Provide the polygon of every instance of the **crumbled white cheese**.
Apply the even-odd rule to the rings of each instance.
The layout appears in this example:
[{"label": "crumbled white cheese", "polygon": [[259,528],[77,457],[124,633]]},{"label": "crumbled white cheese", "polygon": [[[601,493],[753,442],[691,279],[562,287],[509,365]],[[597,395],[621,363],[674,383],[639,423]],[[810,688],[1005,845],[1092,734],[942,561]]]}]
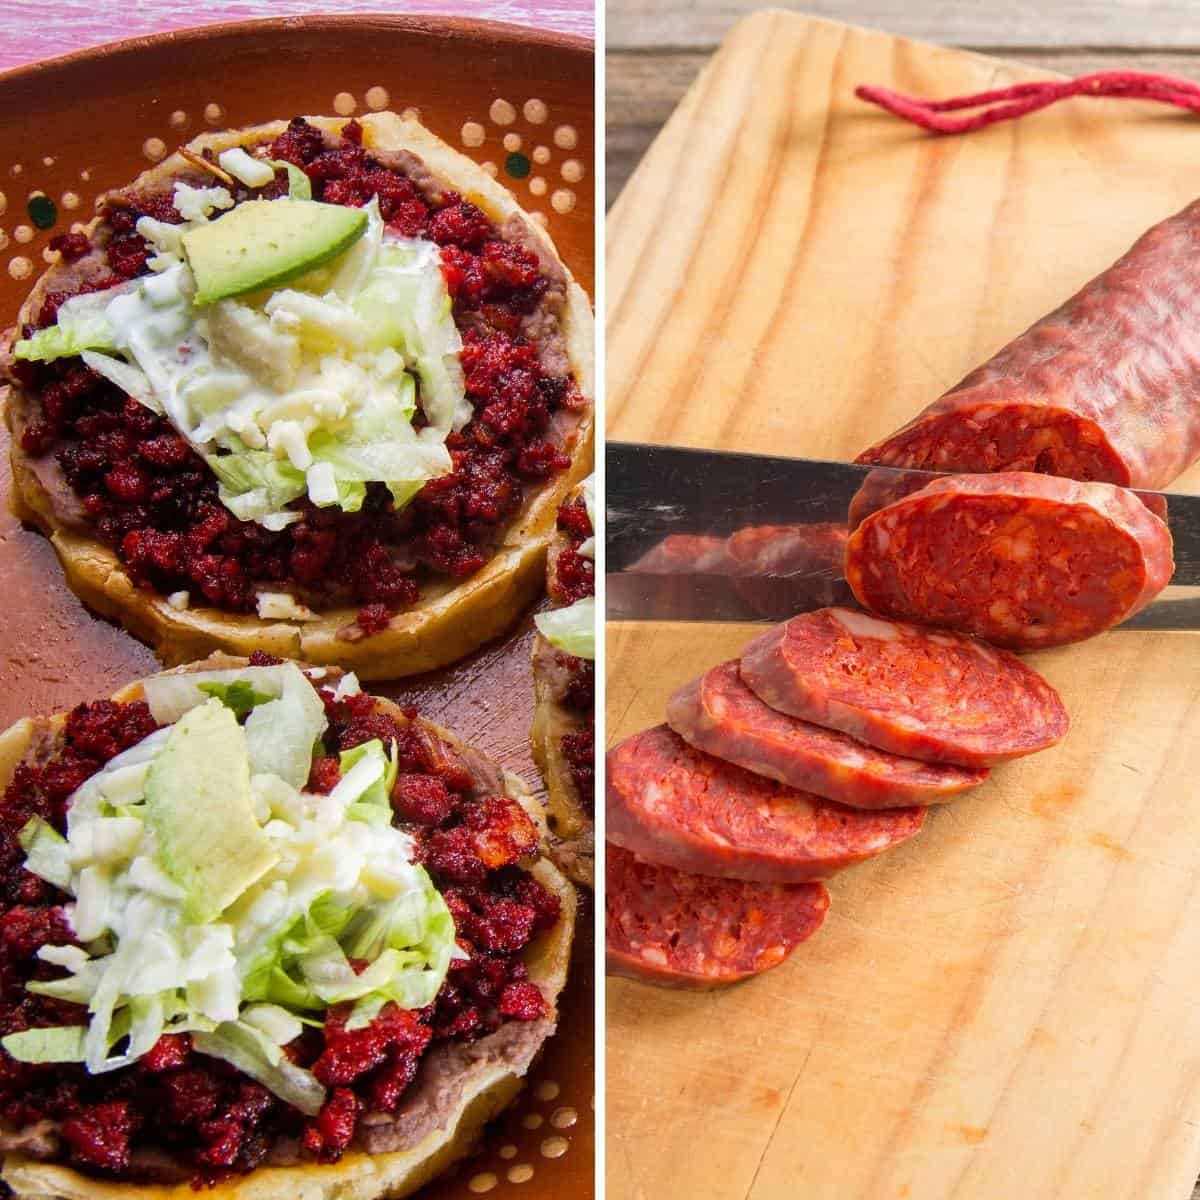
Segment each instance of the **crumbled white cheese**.
[{"label": "crumbled white cheese", "polygon": [[[267,445],[277,457],[286,457],[297,470],[308,471],[313,464],[313,456],[307,444],[307,431],[304,424],[296,420],[278,421],[272,426],[267,436]],[[314,496],[314,503],[323,503]],[[336,499],[336,484],[333,498]],[[329,478],[333,478],[332,467]]]},{"label": "crumbled white cheese", "polygon": [[266,514],[261,520],[262,525],[269,531],[278,532],[290,525],[303,519],[303,513],[292,510]]},{"label": "crumbled white cheese", "polygon": [[148,216],[142,216],[137,221],[135,227],[137,234],[150,243],[158,250],[178,254],[182,249],[182,237],[185,230],[184,226],[162,221]]},{"label": "crumbled white cheese", "polygon": [[274,179],[274,169],[267,163],[252,157],[241,147],[236,147],[223,151],[218,156],[218,163],[226,171],[248,187],[259,188],[268,184]]},{"label": "crumbled white cheese", "polygon": [[180,611],[185,610],[189,607],[190,599],[190,593],[186,590],[182,590],[171,593],[167,597],[167,602],[170,607]]},{"label": "crumbled white cheese", "polygon": [[185,230],[183,226],[161,221],[148,216],[141,216],[135,226],[136,232],[157,252],[147,260],[147,264],[152,271],[160,273],[182,261],[182,235]]},{"label": "crumbled white cheese", "polygon": [[233,207],[234,201],[230,192],[225,187],[195,187],[178,181],[174,186],[174,206],[183,221],[206,221],[214,209],[226,210]]},{"label": "crumbled white cheese", "polygon": [[336,503],[338,496],[338,490],[336,477],[332,464],[324,461],[311,464],[307,471],[306,479],[309,496],[313,503],[319,505],[326,505]]},{"label": "crumbled white cheese", "polygon": [[257,597],[257,613],[261,619],[275,619],[309,621],[319,619],[318,614],[296,601],[291,594],[284,592],[260,592]]}]

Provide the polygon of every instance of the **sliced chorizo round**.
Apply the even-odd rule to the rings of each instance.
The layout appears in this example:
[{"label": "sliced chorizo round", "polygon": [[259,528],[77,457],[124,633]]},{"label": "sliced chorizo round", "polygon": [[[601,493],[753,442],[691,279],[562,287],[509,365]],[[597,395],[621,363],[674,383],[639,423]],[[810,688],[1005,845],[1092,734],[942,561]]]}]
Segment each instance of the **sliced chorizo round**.
[{"label": "sliced chorizo round", "polygon": [[907,841],[921,830],[925,809],[911,806],[871,812],[844,806],[770,780],[694,749],[664,724],[633,735],[612,749],[607,756],[607,838],[644,859],[699,874],[766,882],[793,883],[828,878],[843,869]]},{"label": "sliced chorizo round", "polygon": [[629,851],[610,843],[606,847],[606,956],[608,973],[672,987],[705,988],[737,982],[778,965],[822,926],[829,904],[829,894],[821,883],[777,884],[712,878],[642,861]]},{"label": "sliced chorizo round", "polygon": [[988,777],[987,767],[967,768],[944,764],[933,764],[879,750],[842,733],[781,713],[764,703],[741,679],[737,661],[723,663],[677,691],[667,705],[667,721],[673,730],[696,748],[758,774],[855,808],[880,809],[945,802],[982,783]]},{"label": "sliced chorizo round", "polygon": [[952,763],[967,767],[987,766],[1049,748],[1066,736],[1069,715],[1053,686],[1014,655],[960,635],[874,617],[856,610],[829,608],[799,615],[759,636],[744,649],[740,664],[741,677],[766,705],[842,733],[889,752],[934,763]]},{"label": "sliced chorizo round", "polygon": [[1098,634],[1133,615],[1165,587],[1173,574],[1172,540],[1168,529],[1134,494],[1114,486],[1022,472],[944,477],[876,512],[860,524],[847,543],[846,578],[858,601],[873,612],[965,633],[1011,649],[1030,650],[1076,642]]}]

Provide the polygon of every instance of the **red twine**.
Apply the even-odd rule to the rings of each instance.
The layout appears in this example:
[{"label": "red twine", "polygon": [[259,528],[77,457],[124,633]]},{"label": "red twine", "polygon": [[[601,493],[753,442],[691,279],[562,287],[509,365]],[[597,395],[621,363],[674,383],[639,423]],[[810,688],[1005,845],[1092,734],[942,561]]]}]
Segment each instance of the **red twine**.
[{"label": "red twine", "polygon": [[[1082,95],[1086,96],[1152,100],[1195,111],[1200,109],[1200,85],[1185,79],[1150,73],[1108,70],[1062,81],[1051,80],[1025,83],[1005,88],[939,101],[930,101],[908,96],[881,87],[861,86],[854,91],[856,96],[922,128],[941,134],[970,132],[1000,121],[1016,119],[1066,98]],[[946,116],[941,114],[978,107],[982,111],[963,117]]]}]

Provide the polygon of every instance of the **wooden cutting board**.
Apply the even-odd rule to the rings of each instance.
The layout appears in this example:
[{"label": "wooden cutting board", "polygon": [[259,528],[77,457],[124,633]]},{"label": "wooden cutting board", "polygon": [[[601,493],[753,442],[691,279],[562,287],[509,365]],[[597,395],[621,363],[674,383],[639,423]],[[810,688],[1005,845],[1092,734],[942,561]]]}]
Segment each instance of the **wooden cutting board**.
[{"label": "wooden cutting board", "polygon": [[[780,969],[731,991],[694,995],[612,980],[608,989],[608,1193],[612,1200],[665,1196],[822,1200],[1163,1200],[1190,1195],[1200,1153],[1200,636],[1117,633],[1032,659],[1061,690],[1074,721],[1070,737],[1055,750],[1000,769],[983,789],[932,815],[915,842],[836,878],[827,927]],[[1143,105],[1081,101],[963,138],[937,140],[855,101],[852,88],[865,81],[926,95],[951,95],[1038,76],[1019,66],[772,11],[743,21],[703,73],[621,196],[609,222],[608,402],[612,437],[844,459],[895,428],[1200,191],[1200,120]],[[741,649],[752,627],[611,625],[608,642],[609,743],[660,720],[673,687]]]}]

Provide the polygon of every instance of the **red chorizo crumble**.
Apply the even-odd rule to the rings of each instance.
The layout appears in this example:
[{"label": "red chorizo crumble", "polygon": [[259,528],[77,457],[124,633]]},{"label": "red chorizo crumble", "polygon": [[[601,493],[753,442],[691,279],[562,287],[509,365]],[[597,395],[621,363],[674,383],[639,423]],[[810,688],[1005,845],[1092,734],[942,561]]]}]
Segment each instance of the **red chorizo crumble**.
[{"label": "red chorizo crumble", "polygon": [[568,764],[581,801],[590,813],[594,804],[594,787],[595,783],[594,766],[595,757],[594,734],[594,723],[590,723],[575,733],[564,735],[561,743],[564,756]]},{"label": "red chorizo crumble", "polygon": [[[594,806],[595,760],[594,737],[594,662],[556,651],[555,660],[567,670],[569,678],[563,697],[563,705],[584,719],[577,730],[563,736],[560,744],[581,802],[590,813]],[[567,535],[567,544],[556,556],[550,594],[557,603],[567,605],[594,595],[594,562],[578,552],[583,542],[593,535],[593,527],[583,497],[559,506],[557,528]]]},{"label": "red chorizo crumble", "polygon": [[550,594],[556,602],[566,605],[594,595],[594,561],[578,553],[579,546],[592,535],[592,528],[583,499],[581,497],[572,502],[564,504],[559,509],[557,528],[568,535],[569,543],[557,556]]},{"label": "red chorizo crumble", "polygon": [[86,254],[90,248],[90,242],[86,234],[81,231],[60,234],[51,239],[49,243],[49,250],[60,252],[64,261],[72,262]]},{"label": "red chorizo crumble", "polygon": [[[41,412],[24,430],[21,446],[34,457],[53,453],[99,537],[114,548],[137,586],[162,594],[188,589],[218,609],[253,612],[258,588],[292,590],[315,609],[357,603],[360,632],[369,636],[384,630],[395,613],[417,602],[423,578],[465,578],[484,566],[529,487],[568,467],[570,461],[550,432],[555,413],[582,405],[574,380],[543,372],[535,345],[520,334],[521,318],[535,311],[551,286],[534,253],[504,239],[480,210],[451,190],[423,194],[402,170],[382,166],[361,145],[362,128],[352,121],[336,139],[296,118],[271,145],[271,157],[300,166],[311,180],[314,199],[358,207],[377,195],[385,223],[400,236],[430,238],[442,248],[443,268],[465,344],[462,361],[474,418],[448,441],[453,470],[430,483],[399,513],[383,484],[370,484],[361,513],[318,508],[304,499],[291,505],[304,519],[276,533],[237,519],[220,504],[214,474],[168,424],[73,358],[46,364],[17,363],[12,374],[40,393]],[[143,214],[174,224],[180,221],[169,192],[130,195],[109,204],[95,245],[102,246],[109,275],[74,288],[74,294],[104,289],[146,272],[147,246],[134,227]],[[283,168],[265,189],[235,188],[235,200],[277,195],[287,182]],[[35,325],[51,325],[68,292],[49,293]],[[87,252],[79,234],[65,234],[54,243],[68,261]]]},{"label": "red chorizo crumble", "polygon": [[[284,1051],[328,1087],[327,1101],[317,1118],[306,1117],[224,1062],[196,1053],[187,1035],[166,1035],[131,1068],[91,1077],[80,1065],[22,1065],[0,1050],[0,1119],[11,1128],[51,1121],[61,1138],[57,1160],[109,1178],[139,1180],[138,1150],[165,1151],[197,1188],[260,1166],[280,1139],[297,1140],[305,1157],[333,1163],[347,1150],[365,1113],[396,1113],[430,1047],[444,1040],[474,1041],[509,1020],[531,1021],[546,1015],[547,1004],[519,956],[531,938],[557,924],[560,900],[520,867],[520,860],[536,848],[538,833],[520,805],[506,796],[473,796],[473,779],[452,749],[415,722],[415,710],[404,710],[404,723],[379,710],[365,693],[338,702],[325,687],[319,690],[331,723],[322,750],[314,759],[310,785],[326,792],[337,781],[337,752],[376,737],[395,742],[401,770],[392,797],[396,824],[415,836],[420,858],[455,918],[459,944],[469,957],[455,961],[433,1005],[411,1012],[389,1004],[365,1030],[346,1030],[347,1006],[329,1009],[322,1029],[309,1028]],[[5,905],[0,920],[0,1034],[34,1027],[80,1023],[80,1006],[27,993],[25,983],[62,973],[34,956],[41,945],[73,943],[60,891],[24,870],[18,834],[34,814],[64,831],[68,796],[106,762],[157,728],[146,704],[103,701],[76,707],[53,742],[18,767],[0,802],[0,883]],[[256,666],[280,661],[261,652],[251,658]]]}]

